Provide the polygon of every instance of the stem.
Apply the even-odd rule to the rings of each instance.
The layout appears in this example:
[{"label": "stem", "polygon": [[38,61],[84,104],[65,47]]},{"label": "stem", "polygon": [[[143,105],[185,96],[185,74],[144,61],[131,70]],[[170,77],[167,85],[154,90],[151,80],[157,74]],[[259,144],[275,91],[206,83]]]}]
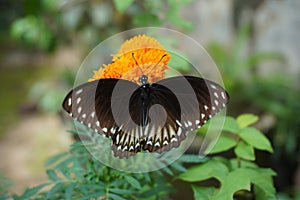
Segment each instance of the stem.
[{"label": "stem", "polygon": [[237,165],[239,169],[241,166],[241,160],[239,156],[237,156]]},{"label": "stem", "polygon": [[108,179],[106,181],[106,199],[109,200],[109,191],[110,183],[109,185],[110,181],[110,169],[108,166],[107,171],[107,175]]}]

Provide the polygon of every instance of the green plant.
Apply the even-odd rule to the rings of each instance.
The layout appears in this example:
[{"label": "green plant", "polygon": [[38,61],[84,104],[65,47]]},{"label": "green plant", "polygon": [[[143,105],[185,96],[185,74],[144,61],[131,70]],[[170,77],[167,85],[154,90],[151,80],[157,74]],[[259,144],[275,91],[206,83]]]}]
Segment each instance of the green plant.
[{"label": "green plant", "polygon": [[[278,176],[274,179],[279,190],[287,191],[289,193],[293,193],[293,184],[292,180],[299,165],[298,157],[300,148],[299,125],[300,124],[299,107],[300,90],[299,85],[299,75],[288,72],[286,70],[288,63],[285,63],[283,56],[277,53],[267,52],[255,52],[251,47],[251,36],[249,27],[242,27],[238,32],[234,43],[230,48],[215,44],[210,45],[208,49],[214,60],[218,66],[223,76],[226,88],[231,95],[232,99],[229,109],[232,115],[237,115],[246,112],[256,113],[264,117],[264,123],[261,123],[261,127],[270,139],[274,147],[274,156],[272,156],[272,165],[278,169]],[[269,61],[279,61],[278,63],[284,65],[279,69],[274,67],[264,71],[269,74],[259,73],[263,69],[263,65]]]},{"label": "green plant", "polygon": [[[275,190],[272,182],[272,178],[275,174],[274,170],[258,167],[253,161],[255,160],[254,149],[259,149],[273,152],[272,148],[268,140],[261,132],[254,128],[247,126],[257,121],[258,117],[248,114],[239,116],[237,119],[230,117],[226,117],[224,131],[215,146],[211,148],[210,154],[223,152],[233,148],[236,156],[233,160],[218,156],[213,156],[205,158],[201,158],[197,155],[184,155],[175,162],[168,166],[157,171],[146,173],[128,173],[119,171],[111,168],[104,165],[94,158],[86,148],[83,141],[76,142],[72,144],[69,152],[60,154],[47,161],[46,165],[49,182],[26,190],[21,196],[13,195],[3,192],[6,198],[10,196],[15,199],[107,199],[114,199],[118,200],[129,199],[169,199],[171,193],[180,192],[173,189],[173,180],[167,177],[175,177],[187,182],[197,182],[212,178],[217,179],[221,185],[220,187],[200,187],[194,184],[192,186],[195,199],[232,199],[233,195],[245,197],[244,190],[251,191],[257,199],[275,199]],[[76,122],[76,126],[79,130],[70,130],[71,133],[77,133],[83,136],[88,136],[92,132],[81,124]],[[186,164],[193,166],[186,168]]]},{"label": "green plant", "polygon": [[265,168],[261,168],[253,162],[255,159],[255,149],[264,150],[272,153],[273,150],[269,141],[259,130],[248,126],[254,123],[258,120],[258,117],[250,114],[244,114],[235,119],[231,117],[226,117],[225,123],[223,128],[223,132],[217,142],[214,146],[209,146],[207,152],[209,155],[223,152],[233,149],[235,157],[231,159],[227,159],[219,156],[212,156],[207,162],[191,167],[185,172],[179,175],[177,178],[188,182],[199,182],[210,179],[216,179],[220,185],[218,188],[213,186],[208,187],[200,186],[193,184],[192,187],[195,199],[210,199],[214,200],[221,199],[230,199],[237,198],[237,196],[242,196],[242,199],[246,199],[248,193],[244,191],[252,192],[256,199],[275,199],[275,189],[273,185],[272,177],[277,174],[271,169]]}]

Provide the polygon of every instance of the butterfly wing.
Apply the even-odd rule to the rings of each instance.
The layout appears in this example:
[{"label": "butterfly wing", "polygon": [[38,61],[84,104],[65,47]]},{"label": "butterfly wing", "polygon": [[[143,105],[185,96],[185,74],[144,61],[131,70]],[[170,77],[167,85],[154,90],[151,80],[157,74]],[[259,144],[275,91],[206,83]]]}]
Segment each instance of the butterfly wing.
[{"label": "butterfly wing", "polygon": [[[149,107],[159,103],[164,109],[167,114],[164,126],[157,127],[157,122],[151,125],[155,127],[149,127],[145,132],[146,138],[144,150],[162,152],[178,146],[185,137],[187,131],[191,131],[201,127],[204,124],[213,116],[218,113],[221,109],[225,107],[229,100],[229,94],[219,85],[211,81],[201,78],[190,76],[181,76],[164,79],[151,85],[151,95]],[[152,118],[159,120],[161,119],[162,113],[158,112],[153,114]],[[156,130],[154,137],[150,130]]]},{"label": "butterfly wing", "polygon": [[[138,85],[132,82],[126,80],[118,79],[101,79],[99,80],[86,83],[79,86],[70,91],[63,102],[63,108],[76,120],[84,124],[90,128],[103,135],[114,138],[114,133],[118,131],[120,128],[115,119],[117,117],[114,115],[125,115],[120,112],[124,110],[119,108],[122,106],[123,102],[130,98],[131,94],[138,88]],[[117,109],[112,109],[113,107]]]},{"label": "butterfly wing", "polygon": [[187,76],[185,77],[174,77],[165,79],[151,85],[145,90],[144,86],[139,86],[132,82],[126,80],[112,79],[102,79],[84,84],[72,90],[66,97],[63,103],[64,109],[77,120],[105,136],[112,138],[112,148],[114,155],[121,158],[131,156],[142,150],[152,152],[160,152],[167,151],[174,147],[178,147],[181,141],[185,138],[186,132],[200,127],[209,119],[223,108],[228,103],[229,97],[227,93],[222,87],[215,83],[201,78]]}]

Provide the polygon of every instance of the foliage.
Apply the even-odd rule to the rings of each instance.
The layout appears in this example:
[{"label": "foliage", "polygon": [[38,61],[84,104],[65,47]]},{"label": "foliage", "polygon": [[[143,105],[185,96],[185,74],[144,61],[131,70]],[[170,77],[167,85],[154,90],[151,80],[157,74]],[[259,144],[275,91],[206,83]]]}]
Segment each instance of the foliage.
[{"label": "foliage", "polygon": [[273,129],[273,143],[277,150],[283,151],[288,158],[292,160],[299,154],[299,144],[300,138],[299,134],[300,128],[300,117],[298,113],[300,109],[299,101],[300,95],[299,81],[287,76],[280,77],[270,77],[269,79],[257,78],[253,85],[249,89],[248,94],[244,94],[249,98],[256,96],[255,101],[251,104],[253,104],[260,109],[273,114],[276,118],[277,123]]},{"label": "foliage", "polygon": [[[275,198],[275,191],[272,181],[272,177],[276,173],[270,169],[260,168],[253,161],[255,160],[254,149],[263,149],[269,152],[273,151],[269,142],[261,132],[248,126],[259,120],[256,116],[248,114],[240,116],[236,119],[227,116],[223,132],[218,142],[208,154],[227,151],[233,147],[237,158],[228,159],[218,156],[214,156],[205,158],[201,158],[197,155],[184,155],[175,162],[170,165],[155,172],[143,173],[129,173],[123,172],[107,167],[91,156],[82,141],[76,142],[72,144],[69,152],[59,154],[47,161],[46,165],[49,182],[27,189],[22,195],[10,195],[15,199],[97,199],[114,199],[118,200],[127,199],[169,199],[171,193],[179,192],[181,190],[175,190],[173,185],[174,179],[170,181],[167,177],[175,177],[186,182],[197,182],[213,178],[217,179],[221,185],[220,187],[200,187],[194,184],[191,185],[195,199],[230,199],[238,194],[244,196],[243,191],[251,191],[255,195],[257,199],[271,199]],[[77,131],[71,129],[71,133],[77,132],[82,135],[90,134],[82,124],[76,122]],[[8,197],[8,193],[2,193]],[[192,166],[186,167],[187,163]]]},{"label": "foliage", "polygon": [[281,60],[282,58],[278,53],[268,52],[260,52],[248,53],[249,49],[250,35],[250,31],[251,31],[249,26],[244,26],[237,31],[235,39],[230,50],[226,47],[219,44],[212,43],[208,47],[208,51],[219,68],[222,73],[226,88],[230,91],[235,92],[239,92],[245,89],[248,83],[253,83],[253,78],[257,77],[257,74],[255,72],[258,65],[268,61]]},{"label": "foliage", "polygon": [[[299,102],[300,97],[299,78],[299,74],[293,74],[286,71],[287,64],[281,55],[270,52],[253,52],[251,41],[251,31],[249,27],[242,27],[238,32],[232,48],[225,47],[217,44],[212,44],[208,49],[211,55],[218,66],[222,74],[226,88],[231,96],[231,102],[229,105],[230,115],[237,115],[245,112],[249,112],[259,114],[268,120],[262,120],[261,127],[270,138],[275,150],[274,156],[272,156],[272,164],[282,170],[278,172],[277,180],[276,181],[282,190],[286,189],[290,190],[292,188],[282,188],[289,187],[292,183],[292,178],[299,163],[298,158],[300,148],[300,137],[299,133],[300,129]],[[267,74],[261,73],[261,69],[265,66],[261,64],[272,64],[276,62],[283,65],[279,70],[271,65],[268,66]]]},{"label": "foliage", "polygon": [[245,195],[244,191],[252,192],[256,199],[276,199],[275,194],[275,189],[273,185],[272,176],[277,175],[273,170],[266,168],[261,168],[254,163],[255,159],[255,149],[265,150],[272,153],[273,149],[268,139],[257,129],[248,126],[256,122],[258,118],[251,114],[244,114],[235,119],[231,117],[226,117],[225,123],[223,128],[223,132],[215,145],[207,148],[208,149],[207,154],[212,154],[224,152],[233,149],[236,158],[228,159],[218,156],[214,156],[206,162],[192,167],[185,172],[179,175],[177,178],[189,182],[197,182],[211,179],[215,179],[222,185],[218,188],[213,186],[207,187],[200,187],[196,185],[192,185],[195,199],[232,199],[238,195]]},{"label": "foliage", "polygon": [[0,199],[8,199],[9,197],[9,192],[8,194],[7,190],[11,185],[12,187],[12,183],[6,178],[1,174],[0,175]]},{"label": "foliage", "polygon": [[28,46],[47,51],[51,51],[55,49],[58,44],[68,43],[74,39],[71,38],[76,38],[76,43],[80,42],[85,45],[94,47],[100,40],[106,39],[111,34],[135,27],[156,26],[161,26],[167,23],[171,24],[183,30],[192,30],[192,24],[188,21],[181,18],[178,14],[181,8],[194,0],[178,0],[156,1],[146,0],[136,1],[132,0],[96,1],[63,2],[59,1],[44,0],[37,4],[32,4],[31,0],[23,3],[24,8],[30,8],[25,10],[25,15],[15,19],[12,24],[10,30],[10,34],[12,38],[27,45]]}]

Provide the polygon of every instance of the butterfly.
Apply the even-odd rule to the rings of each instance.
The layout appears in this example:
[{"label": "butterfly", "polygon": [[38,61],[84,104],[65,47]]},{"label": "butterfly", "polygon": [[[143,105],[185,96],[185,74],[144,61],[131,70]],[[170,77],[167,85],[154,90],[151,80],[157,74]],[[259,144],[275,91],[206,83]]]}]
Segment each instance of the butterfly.
[{"label": "butterfly", "polygon": [[127,158],[136,154],[141,151],[162,153],[180,145],[185,138],[188,131],[192,131],[202,126],[212,117],[225,107],[229,100],[229,96],[225,89],[216,83],[202,78],[191,76],[179,76],[167,78],[150,84],[146,75],[143,75],[139,77],[140,85],[127,80],[111,78],[97,80],[80,85],[69,92],[63,102],[63,108],[76,120],[82,123],[96,132],[111,139],[112,141],[112,150],[115,157],[123,158]]}]

